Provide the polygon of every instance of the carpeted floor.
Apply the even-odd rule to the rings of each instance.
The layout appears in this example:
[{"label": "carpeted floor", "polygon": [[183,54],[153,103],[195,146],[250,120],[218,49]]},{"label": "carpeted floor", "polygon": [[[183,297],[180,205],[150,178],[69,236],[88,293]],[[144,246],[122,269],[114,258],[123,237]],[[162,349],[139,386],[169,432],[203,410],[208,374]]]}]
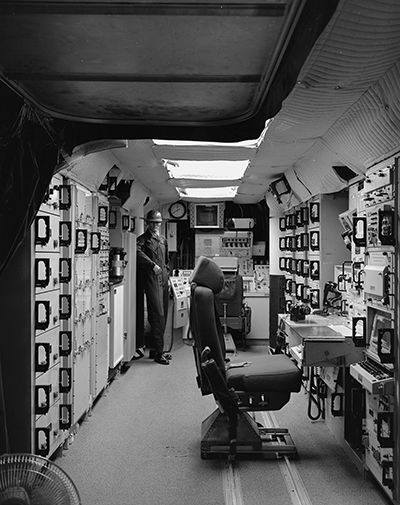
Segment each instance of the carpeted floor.
[{"label": "carpeted floor", "polygon": [[[172,364],[168,366],[159,365],[146,358],[134,362],[128,370],[114,381],[97,402],[90,417],[83,422],[73,442],[55,462],[70,475],[79,490],[83,505],[223,505],[226,501],[224,490],[224,462],[219,460],[201,460],[199,448],[201,421],[216,408],[211,396],[202,397],[196,385],[192,348],[181,345],[174,349]],[[306,398],[303,393],[293,395],[288,405],[274,416],[281,425],[289,428],[301,456],[295,462],[313,505],[384,505],[387,501],[370,481],[365,481],[337,444],[324,423],[311,423],[308,419]],[[284,482],[278,462],[273,460],[257,461],[247,460],[236,463],[236,469],[241,481],[242,505],[290,505],[292,501]],[[250,360],[253,352],[267,352],[263,346],[239,354],[238,359]]]}]

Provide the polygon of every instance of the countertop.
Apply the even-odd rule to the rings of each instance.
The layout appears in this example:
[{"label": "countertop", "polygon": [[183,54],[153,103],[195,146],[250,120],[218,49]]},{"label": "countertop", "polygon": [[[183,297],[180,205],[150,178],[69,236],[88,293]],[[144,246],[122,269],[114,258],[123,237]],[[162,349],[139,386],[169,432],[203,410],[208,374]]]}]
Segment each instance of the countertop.
[{"label": "countertop", "polygon": [[243,293],[244,298],[249,298],[254,297],[252,298],[259,297],[269,297],[269,291],[265,292],[266,291],[247,291]]}]

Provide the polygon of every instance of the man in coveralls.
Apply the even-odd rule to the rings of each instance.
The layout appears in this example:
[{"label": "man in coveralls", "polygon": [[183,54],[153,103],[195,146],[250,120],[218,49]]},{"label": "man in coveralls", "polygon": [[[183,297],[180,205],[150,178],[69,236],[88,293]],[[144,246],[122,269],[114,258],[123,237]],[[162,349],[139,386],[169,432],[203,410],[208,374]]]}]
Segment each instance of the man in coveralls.
[{"label": "man in coveralls", "polygon": [[138,297],[142,297],[143,289],[146,295],[148,319],[151,328],[151,332],[154,349],[154,361],[160,364],[169,365],[170,354],[164,353],[164,333],[168,309],[168,256],[167,239],[160,234],[162,220],[161,213],[155,210],[150,210],[146,215],[147,230],[137,238],[137,277]]}]

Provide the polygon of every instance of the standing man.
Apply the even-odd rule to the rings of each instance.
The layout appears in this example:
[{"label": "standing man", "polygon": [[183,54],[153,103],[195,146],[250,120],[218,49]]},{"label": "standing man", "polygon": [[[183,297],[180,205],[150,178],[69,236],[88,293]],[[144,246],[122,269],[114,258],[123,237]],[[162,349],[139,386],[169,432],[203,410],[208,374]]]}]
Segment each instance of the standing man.
[{"label": "standing man", "polygon": [[151,328],[151,332],[154,349],[154,361],[160,364],[169,365],[170,355],[164,353],[164,334],[168,309],[168,258],[167,239],[160,234],[162,221],[161,212],[154,210],[150,210],[147,214],[146,218],[147,230],[137,238],[137,262],[138,296],[143,298],[143,289],[146,295],[148,319]]}]

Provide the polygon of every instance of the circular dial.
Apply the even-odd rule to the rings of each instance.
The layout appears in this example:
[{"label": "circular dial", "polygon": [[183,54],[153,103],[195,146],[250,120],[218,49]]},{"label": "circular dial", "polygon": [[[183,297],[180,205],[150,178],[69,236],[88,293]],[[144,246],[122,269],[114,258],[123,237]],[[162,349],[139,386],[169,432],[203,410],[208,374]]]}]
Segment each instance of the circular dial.
[{"label": "circular dial", "polygon": [[171,204],[168,210],[171,217],[175,219],[179,219],[183,218],[186,214],[186,207],[184,203],[180,201]]}]

